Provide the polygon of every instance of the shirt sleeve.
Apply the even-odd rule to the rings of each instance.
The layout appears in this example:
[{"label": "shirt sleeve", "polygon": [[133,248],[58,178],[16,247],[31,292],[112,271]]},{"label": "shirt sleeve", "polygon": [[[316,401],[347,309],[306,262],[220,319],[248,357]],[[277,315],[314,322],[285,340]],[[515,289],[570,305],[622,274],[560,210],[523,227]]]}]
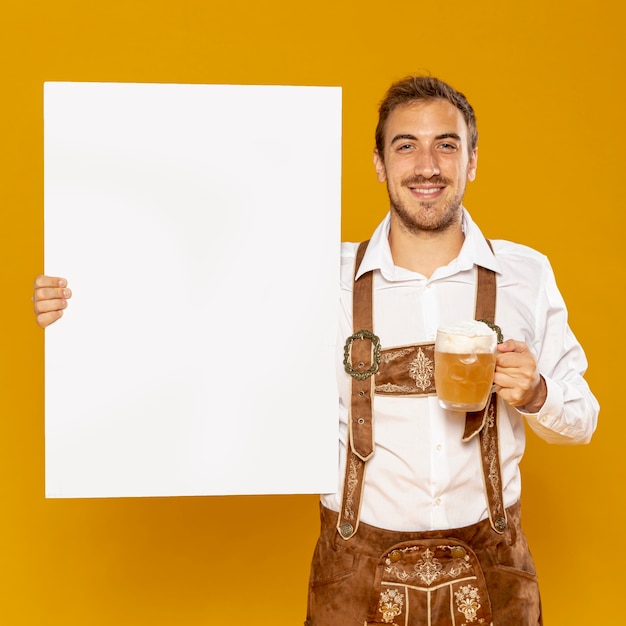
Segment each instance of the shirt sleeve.
[{"label": "shirt sleeve", "polygon": [[583,350],[569,327],[567,309],[557,286],[550,263],[545,259],[542,268],[536,307],[535,345],[531,347],[537,356],[539,371],[546,381],[547,395],[545,403],[537,413],[526,413],[520,410],[535,433],[549,443],[571,445],[589,443],[597,425],[599,406],[584,377],[587,367],[587,360]]}]

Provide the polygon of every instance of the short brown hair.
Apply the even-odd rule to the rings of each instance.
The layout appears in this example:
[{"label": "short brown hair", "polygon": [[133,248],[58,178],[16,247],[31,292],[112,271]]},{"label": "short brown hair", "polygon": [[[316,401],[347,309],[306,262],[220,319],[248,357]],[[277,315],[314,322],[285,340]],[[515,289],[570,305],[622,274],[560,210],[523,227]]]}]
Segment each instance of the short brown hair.
[{"label": "short brown hair", "polygon": [[393,83],[388,90],[379,107],[379,117],[375,135],[376,146],[380,158],[384,159],[384,136],[385,126],[388,118],[395,108],[400,105],[422,100],[445,100],[451,103],[462,113],[468,128],[468,140],[470,153],[476,148],[478,139],[475,114],[473,109],[464,95],[446,83],[434,77],[428,76],[412,75]]}]

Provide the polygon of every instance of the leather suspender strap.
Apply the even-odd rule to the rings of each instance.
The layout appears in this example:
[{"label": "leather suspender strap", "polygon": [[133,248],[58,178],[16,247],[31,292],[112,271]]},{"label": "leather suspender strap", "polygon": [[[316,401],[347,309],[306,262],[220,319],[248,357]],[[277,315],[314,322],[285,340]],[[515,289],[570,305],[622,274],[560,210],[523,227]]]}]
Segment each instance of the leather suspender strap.
[{"label": "leather suspender strap", "polygon": [[[345,357],[352,368],[352,398],[349,423],[351,451],[362,461],[366,461],[372,456],[374,449],[372,416],[373,412],[374,374],[377,370],[380,357],[380,342],[373,332],[373,272],[368,272],[354,282],[353,295],[353,327],[355,331]],[[360,265],[368,243],[360,243],[356,258],[356,269]]]},{"label": "leather suspender strap", "polygon": [[[475,320],[485,320],[491,323],[495,323],[496,291],[496,280],[495,273],[479,265],[477,269],[475,316]],[[485,422],[488,410],[484,409],[480,411],[467,413],[463,441],[468,441],[474,437],[482,428]],[[491,399],[494,399],[495,394],[491,394]]]},{"label": "leather suspender strap", "polygon": [[[354,535],[358,527],[360,507],[364,482],[365,463],[374,453],[373,422],[373,412],[374,374],[377,369],[380,356],[380,342],[373,332],[373,272],[368,272],[353,282],[353,326],[355,332],[346,343],[344,358],[344,366],[349,370],[352,377],[351,405],[348,421],[349,427],[345,479],[343,487],[342,507],[337,524],[338,532],[344,539],[348,539]],[[360,243],[355,260],[355,275],[362,261],[368,241]]]},{"label": "leather suspender strap", "polygon": [[484,425],[480,431],[479,436],[481,459],[488,513],[491,527],[499,534],[503,534],[508,527],[506,511],[503,498],[501,468],[499,449],[497,410],[497,395],[493,392],[484,412],[485,416]]},{"label": "leather suspender strap", "polygon": [[[504,505],[499,447],[497,409],[497,394],[493,391],[486,407],[481,411],[467,413],[463,441],[468,442],[478,433],[481,452],[481,459],[490,524],[495,531],[501,534],[507,529],[506,511]],[[477,287],[475,311],[475,319],[495,323],[496,295],[496,273],[481,266],[477,266]],[[493,250],[491,242],[487,240],[489,247]]]}]

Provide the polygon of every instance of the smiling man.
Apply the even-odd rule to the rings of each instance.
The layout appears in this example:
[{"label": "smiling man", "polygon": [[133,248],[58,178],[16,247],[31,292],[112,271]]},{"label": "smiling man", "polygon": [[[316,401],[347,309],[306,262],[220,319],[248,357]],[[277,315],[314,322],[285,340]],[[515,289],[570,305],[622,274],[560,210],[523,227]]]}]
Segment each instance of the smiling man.
[{"label": "smiling man", "polygon": [[[321,533],[312,562],[307,626],[492,624],[502,626],[542,624],[540,597],[534,564],[520,525],[520,463],[525,447],[525,423],[548,442],[567,444],[588,443],[596,426],[598,405],[583,378],[586,358],[568,326],[566,310],[547,259],[530,248],[504,241],[487,241],[462,205],[466,184],[476,178],[478,152],[475,114],[464,95],[433,77],[409,77],[392,85],[380,106],[374,160],[378,180],[387,185],[391,211],[366,244],[343,244],[342,263],[340,334],[343,341],[337,358],[345,361],[340,376],[340,484],[336,493],[321,497]],[[432,345],[438,328],[474,319],[486,319],[500,328],[505,340],[498,345],[492,397],[484,411],[468,414],[443,409],[436,399]]]},{"label": "smiling man", "polygon": [[[477,148],[470,144],[467,127],[459,110],[447,101],[439,100],[413,102],[397,106],[387,120],[382,146],[375,151],[376,171],[380,182],[386,181],[392,209],[392,219],[409,232],[439,231],[461,225],[461,207],[467,181],[474,181],[477,161]],[[410,210],[411,204],[419,208],[418,212]]]},{"label": "smiling man", "polygon": [[[477,135],[474,111],[462,94],[436,78],[417,76],[393,83],[380,106],[374,160],[378,180],[388,186],[390,211],[367,243],[342,245],[338,354],[340,482],[335,493],[321,495],[321,532],[312,561],[306,626],[368,626],[381,623],[408,626],[478,625],[525,626],[543,624],[536,570],[520,525],[520,463],[525,447],[526,426],[549,443],[570,445],[589,443],[596,426],[599,406],[583,377],[588,363],[568,325],[566,309],[547,258],[528,247],[501,240],[487,241],[462,205],[466,184],[476,179]],[[482,411],[466,412],[447,410],[438,403],[434,379],[434,342],[438,328],[460,324],[483,319],[499,336],[491,397]],[[38,323],[44,327],[60,318],[72,294],[65,279],[41,276],[36,279],[33,300]]]}]

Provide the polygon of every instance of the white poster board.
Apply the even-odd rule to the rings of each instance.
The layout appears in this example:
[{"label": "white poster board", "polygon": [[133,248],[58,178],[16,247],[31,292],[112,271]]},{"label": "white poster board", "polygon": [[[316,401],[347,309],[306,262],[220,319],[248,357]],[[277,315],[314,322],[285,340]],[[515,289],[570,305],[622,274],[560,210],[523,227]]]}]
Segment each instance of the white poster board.
[{"label": "white poster board", "polygon": [[45,274],[67,277],[74,294],[63,319],[46,329],[45,387],[46,497],[106,497],[328,492],[337,489],[337,401],[335,352],[339,270],[341,150],[341,89],[336,87],[82,83],[51,83],[44,87],[45,203]]}]

